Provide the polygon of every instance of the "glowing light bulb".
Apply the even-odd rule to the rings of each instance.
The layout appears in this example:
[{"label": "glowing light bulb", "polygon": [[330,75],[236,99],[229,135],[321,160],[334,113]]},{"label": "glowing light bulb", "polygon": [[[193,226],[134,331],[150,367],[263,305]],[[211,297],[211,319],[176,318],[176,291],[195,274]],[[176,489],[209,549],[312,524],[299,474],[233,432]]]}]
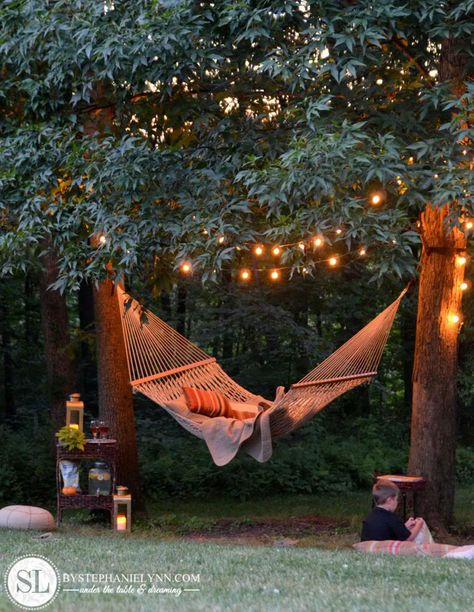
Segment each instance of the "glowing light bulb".
[{"label": "glowing light bulb", "polygon": [[472,221],[468,221],[467,223],[466,221],[466,229],[470,230],[471,229],[474,227],[474,223]]},{"label": "glowing light bulb", "polygon": [[359,255],[362,256],[366,255],[366,250],[365,248],[361,248],[359,251]]},{"label": "glowing light bulb", "polygon": [[337,265],[338,261],[336,257],[331,257],[328,261],[329,265],[333,267]]},{"label": "glowing light bulb", "polygon": [[255,255],[259,256],[263,255],[264,251],[263,247],[259,245],[255,247],[254,251]]},{"label": "glowing light bulb", "polygon": [[207,235],[209,234],[208,230],[204,229],[203,228],[203,232],[202,230],[203,235]]},{"label": "glowing light bulb", "polygon": [[105,244],[107,240],[105,235],[103,234],[101,234],[99,238],[99,242],[102,244]]},{"label": "glowing light bulb", "polygon": [[468,259],[464,256],[458,256],[456,259],[456,261],[457,265],[461,266],[466,264],[467,260]]},{"label": "glowing light bulb", "polygon": [[218,242],[219,244],[223,244],[225,241],[225,236],[221,236],[218,238]]},{"label": "glowing light bulb", "polygon": [[314,247],[318,248],[322,246],[323,242],[324,241],[320,238],[318,237],[314,239],[313,242]]},{"label": "glowing light bulb", "polygon": [[450,321],[453,323],[458,323],[460,322],[460,318],[459,315],[455,314],[451,314],[449,317]]},{"label": "glowing light bulb", "polygon": [[245,269],[240,272],[240,278],[245,281],[249,280],[251,276],[250,271]]},{"label": "glowing light bulb", "polygon": [[379,85],[383,84],[383,80],[382,78],[378,78],[376,81],[376,84]]},{"label": "glowing light bulb", "polygon": [[275,269],[276,270],[272,270],[270,274],[270,278],[275,281],[280,279],[280,273],[279,271]]},{"label": "glowing light bulb", "polygon": [[338,228],[337,228],[335,233],[338,235],[340,235],[342,233],[342,229]]},{"label": "glowing light bulb", "polygon": [[185,274],[189,274],[192,270],[192,266],[190,262],[185,261],[185,262],[182,263],[180,267],[181,271]]},{"label": "glowing light bulb", "polygon": [[409,160],[407,160],[409,165],[413,165],[414,163],[414,158],[415,157],[411,156],[407,159]]},{"label": "glowing light bulb", "polygon": [[463,155],[466,156],[468,152],[467,149],[464,149],[462,152]]},{"label": "glowing light bulb", "polygon": [[467,290],[468,288],[468,283],[466,282],[462,282],[460,285],[460,289],[463,291]]},{"label": "glowing light bulb", "polygon": [[278,246],[274,246],[272,250],[272,254],[275,256],[277,256],[281,254],[281,248]]},{"label": "glowing light bulb", "polygon": [[301,242],[298,244],[298,248],[303,251],[305,250],[305,244]]},{"label": "glowing light bulb", "polygon": [[440,178],[438,177],[440,176],[436,173],[432,176],[436,179]]},{"label": "glowing light bulb", "polygon": [[382,193],[380,192],[376,192],[370,195],[370,203],[375,206],[376,206],[382,203],[384,198]]}]

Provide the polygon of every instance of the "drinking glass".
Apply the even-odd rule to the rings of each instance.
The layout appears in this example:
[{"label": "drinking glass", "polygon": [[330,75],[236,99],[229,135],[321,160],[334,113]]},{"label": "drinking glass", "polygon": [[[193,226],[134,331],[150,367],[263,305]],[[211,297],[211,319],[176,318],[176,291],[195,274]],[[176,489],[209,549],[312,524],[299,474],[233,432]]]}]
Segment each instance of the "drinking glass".
[{"label": "drinking glass", "polygon": [[99,421],[95,420],[91,420],[90,426],[90,430],[93,436],[93,439],[96,440],[99,432]]},{"label": "drinking glass", "polygon": [[100,421],[99,423],[99,427],[100,437],[104,439],[107,439],[109,431],[109,425],[104,421]]}]

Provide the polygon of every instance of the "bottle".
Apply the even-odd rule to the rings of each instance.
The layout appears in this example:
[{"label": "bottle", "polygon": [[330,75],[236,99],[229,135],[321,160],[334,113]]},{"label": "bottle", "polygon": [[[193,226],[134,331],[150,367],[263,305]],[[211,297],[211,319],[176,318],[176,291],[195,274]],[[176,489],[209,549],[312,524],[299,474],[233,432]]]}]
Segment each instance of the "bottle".
[{"label": "bottle", "polygon": [[111,474],[110,470],[105,462],[98,461],[94,463],[94,467],[89,470],[88,491],[90,495],[110,495],[111,491]]}]

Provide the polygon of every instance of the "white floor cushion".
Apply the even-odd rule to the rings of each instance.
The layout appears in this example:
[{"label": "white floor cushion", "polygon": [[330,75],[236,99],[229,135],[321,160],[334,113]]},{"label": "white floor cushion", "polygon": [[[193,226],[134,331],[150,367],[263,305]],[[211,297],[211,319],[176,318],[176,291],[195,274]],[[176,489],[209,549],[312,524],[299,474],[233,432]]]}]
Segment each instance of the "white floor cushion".
[{"label": "white floor cushion", "polygon": [[47,530],[54,529],[55,525],[54,519],[51,513],[47,510],[39,507],[19,505],[6,506],[0,510],[0,528],[21,529],[36,529]]}]

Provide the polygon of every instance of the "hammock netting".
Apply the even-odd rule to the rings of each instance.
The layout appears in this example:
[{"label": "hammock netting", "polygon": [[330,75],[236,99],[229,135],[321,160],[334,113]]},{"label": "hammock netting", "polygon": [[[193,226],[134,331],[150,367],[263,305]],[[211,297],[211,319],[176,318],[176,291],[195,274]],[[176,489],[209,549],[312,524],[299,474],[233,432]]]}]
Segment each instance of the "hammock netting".
[{"label": "hammock netting", "polygon": [[[182,396],[182,386],[218,391],[232,401],[258,404],[263,398],[245,389],[228,376],[215,360],[151,312],[142,308],[140,304],[119,287],[118,294],[130,379],[134,392],[139,392],[163,407],[186,429],[202,439],[204,422],[201,415],[187,414],[169,408]],[[265,411],[272,439],[286,435],[298,428],[340,395],[363,383],[370,382],[376,374],[392,324],[405,289],[396,300],[348,341],[300,380],[291,386],[287,393],[281,392]]]}]

